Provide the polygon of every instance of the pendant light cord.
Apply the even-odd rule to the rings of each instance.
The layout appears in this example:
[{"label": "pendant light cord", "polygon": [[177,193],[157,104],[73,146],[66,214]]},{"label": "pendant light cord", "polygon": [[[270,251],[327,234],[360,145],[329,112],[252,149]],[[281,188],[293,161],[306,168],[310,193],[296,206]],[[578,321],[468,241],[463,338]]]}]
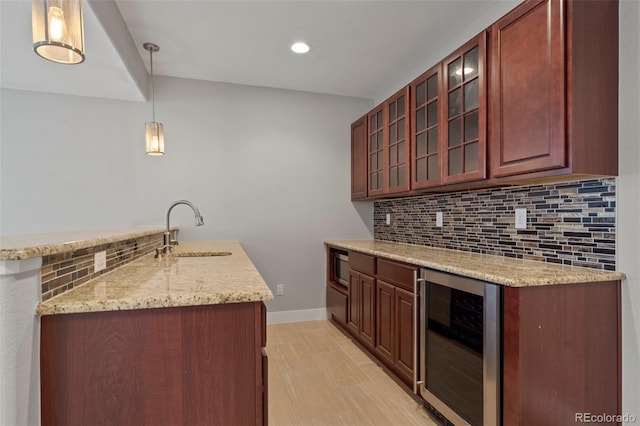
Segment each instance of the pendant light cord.
[{"label": "pendant light cord", "polygon": [[155,101],[154,86],[154,82],[153,75],[154,77],[153,70],[153,61],[152,57],[153,53],[153,49],[149,49],[150,57],[151,82],[152,102],[152,115],[154,124],[156,122],[155,117]]}]

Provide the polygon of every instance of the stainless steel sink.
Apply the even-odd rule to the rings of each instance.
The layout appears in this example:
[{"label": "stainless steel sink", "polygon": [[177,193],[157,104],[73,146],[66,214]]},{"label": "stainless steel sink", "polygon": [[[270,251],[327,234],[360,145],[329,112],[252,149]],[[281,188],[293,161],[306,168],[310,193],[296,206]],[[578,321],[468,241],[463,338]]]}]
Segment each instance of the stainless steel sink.
[{"label": "stainless steel sink", "polygon": [[233,253],[226,251],[212,251],[194,252],[190,252],[184,251],[186,252],[172,252],[171,255],[175,257],[201,257],[224,256],[228,256]]}]

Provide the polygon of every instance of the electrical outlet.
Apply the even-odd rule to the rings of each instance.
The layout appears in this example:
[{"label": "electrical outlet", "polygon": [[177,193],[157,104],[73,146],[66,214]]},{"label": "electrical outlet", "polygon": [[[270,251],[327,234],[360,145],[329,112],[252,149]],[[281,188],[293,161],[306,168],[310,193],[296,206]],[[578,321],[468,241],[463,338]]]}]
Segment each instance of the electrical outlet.
[{"label": "electrical outlet", "polygon": [[527,212],[526,208],[516,208],[515,211],[515,228],[518,229],[526,229],[527,227]]},{"label": "electrical outlet", "polygon": [[436,215],[436,227],[442,227],[443,225],[443,212],[437,212]]},{"label": "electrical outlet", "polygon": [[106,251],[102,251],[94,254],[94,272],[98,272],[105,269],[106,267]]},{"label": "electrical outlet", "polygon": [[386,225],[390,225],[391,223],[391,215],[392,214],[388,213],[386,215]]},{"label": "electrical outlet", "polygon": [[276,295],[278,296],[282,296],[284,293],[284,285],[282,284],[278,284],[276,287]]}]

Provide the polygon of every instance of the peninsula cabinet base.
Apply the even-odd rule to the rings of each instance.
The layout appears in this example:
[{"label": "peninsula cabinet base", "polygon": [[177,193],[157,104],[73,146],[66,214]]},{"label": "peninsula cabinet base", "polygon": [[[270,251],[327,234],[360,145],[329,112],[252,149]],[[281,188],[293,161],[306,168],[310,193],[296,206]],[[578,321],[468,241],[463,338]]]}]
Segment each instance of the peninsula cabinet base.
[{"label": "peninsula cabinet base", "polygon": [[230,304],[74,314],[49,315],[41,317],[41,409],[43,426],[130,425],[140,426],[147,425],[266,425],[266,357],[262,349],[266,343],[266,313],[262,301]]},{"label": "peninsula cabinet base", "polygon": [[563,425],[576,424],[582,415],[609,415],[613,418],[621,413],[621,370],[620,281],[532,287],[504,287],[503,368],[503,425]]}]

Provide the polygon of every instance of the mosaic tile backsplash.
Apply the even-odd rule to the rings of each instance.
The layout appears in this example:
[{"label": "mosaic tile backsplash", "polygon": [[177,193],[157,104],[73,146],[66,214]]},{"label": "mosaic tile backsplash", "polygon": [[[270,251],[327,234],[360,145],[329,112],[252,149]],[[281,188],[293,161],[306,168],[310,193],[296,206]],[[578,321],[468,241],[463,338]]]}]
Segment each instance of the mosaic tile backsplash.
[{"label": "mosaic tile backsplash", "polygon": [[[445,248],[608,270],[615,270],[616,212],[615,178],[594,180],[467,191],[374,202],[374,239]],[[515,208],[527,208],[527,229],[515,229]],[[436,212],[443,212],[443,227],[436,227]],[[386,216],[391,213],[391,224],[386,226]]]},{"label": "mosaic tile backsplash", "polygon": [[[164,236],[160,233],[92,247],[71,252],[57,254],[43,257],[43,263],[41,269],[42,301],[46,301],[52,297],[72,289],[98,276],[134,260],[155,250],[156,246],[161,248]],[[106,269],[98,272],[94,272],[94,254],[101,251],[106,251],[107,259]]]}]

